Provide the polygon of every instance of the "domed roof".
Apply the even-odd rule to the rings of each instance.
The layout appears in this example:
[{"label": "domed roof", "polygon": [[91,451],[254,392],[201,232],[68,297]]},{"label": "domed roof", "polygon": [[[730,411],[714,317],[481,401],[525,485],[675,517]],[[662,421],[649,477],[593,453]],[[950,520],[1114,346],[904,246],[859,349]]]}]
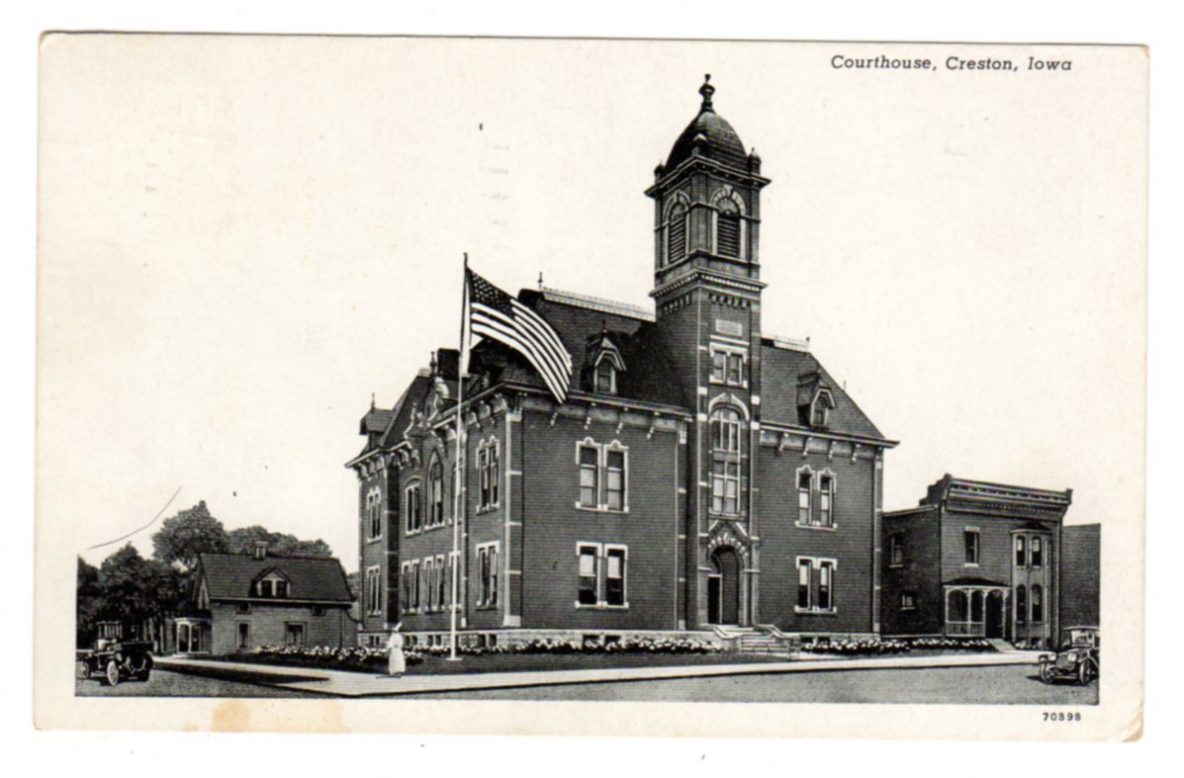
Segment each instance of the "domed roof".
[{"label": "domed roof", "polygon": [[686,128],[676,141],[665,164],[665,169],[670,170],[692,156],[693,151],[698,144],[702,156],[731,166],[748,168],[748,156],[738,134],[724,118],[715,113],[711,99],[715,89],[709,82],[709,73],[699,91],[703,98],[700,113]]}]

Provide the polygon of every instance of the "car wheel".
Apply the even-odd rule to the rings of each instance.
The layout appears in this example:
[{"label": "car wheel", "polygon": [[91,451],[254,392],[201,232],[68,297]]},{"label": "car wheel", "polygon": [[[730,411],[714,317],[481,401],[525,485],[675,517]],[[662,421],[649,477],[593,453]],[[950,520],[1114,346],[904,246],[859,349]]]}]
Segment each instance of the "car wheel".
[{"label": "car wheel", "polygon": [[1055,673],[1053,664],[1047,660],[1040,663],[1039,670],[1039,676],[1042,681],[1047,684],[1051,684],[1055,679]]},{"label": "car wheel", "polygon": [[121,675],[119,665],[117,661],[113,659],[107,663],[105,670],[104,677],[105,685],[115,686],[119,683]]},{"label": "car wheel", "polygon": [[1089,683],[1090,677],[1089,665],[1087,661],[1083,661],[1078,666],[1077,675],[1077,679],[1080,685],[1084,686]]}]

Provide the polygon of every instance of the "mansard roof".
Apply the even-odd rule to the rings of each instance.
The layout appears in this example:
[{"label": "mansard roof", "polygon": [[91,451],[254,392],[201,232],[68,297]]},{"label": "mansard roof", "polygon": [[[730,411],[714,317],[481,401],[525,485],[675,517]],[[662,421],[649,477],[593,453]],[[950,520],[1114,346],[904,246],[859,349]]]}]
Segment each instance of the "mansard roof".
[{"label": "mansard roof", "polygon": [[[587,344],[607,332],[628,369],[618,374],[614,399],[670,407],[691,416],[696,406],[697,386],[683,386],[670,354],[677,345],[667,342],[652,313],[636,306],[549,289],[523,289],[517,299],[532,308],[553,327],[573,359],[573,400],[588,396],[581,382],[597,352]],[[889,442],[801,342],[795,345],[767,337],[761,344],[762,418],[765,423],[795,428],[810,429],[798,401],[800,383],[805,379],[826,387],[835,402],[822,433]],[[474,378],[472,385],[466,380],[466,396],[501,383],[547,389],[540,376],[521,355],[498,342],[483,340],[472,350],[469,372]],[[393,409],[386,430],[375,444],[368,443],[360,454],[393,446],[402,440],[416,410],[422,411],[433,390],[433,379],[426,370],[417,375]],[[440,366],[451,397],[455,391],[455,360],[442,349]]]},{"label": "mansard roof", "polygon": [[761,352],[762,422],[799,427],[808,426],[808,419],[803,418],[798,395],[798,388],[803,379],[814,381],[829,391],[834,402],[827,421],[825,432],[877,439],[885,438],[880,431],[809,351],[779,346],[771,339],[763,339]]}]

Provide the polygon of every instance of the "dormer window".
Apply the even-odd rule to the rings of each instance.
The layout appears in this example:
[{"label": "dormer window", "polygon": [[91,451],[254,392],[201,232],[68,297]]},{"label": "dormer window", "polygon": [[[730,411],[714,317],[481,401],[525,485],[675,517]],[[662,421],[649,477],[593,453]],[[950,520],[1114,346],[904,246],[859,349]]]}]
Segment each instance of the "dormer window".
[{"label": "dormer window", "polygon": [[255,584],[255,591],[258,597],[265,599],[280,599],[287,598],[289,594],[289,587],[287,579],[274,570],[265,576],[257,580]]},{"label": "dormer window", "polygon": [[614,395],[618,393],[618,374],[625,371],[626,367],[620,351],[606,329],[588,339],[586,356],[585,385],[597,394],[607,394]]},{"label": "dormer window", "polygon": [[826,427],[828,423],[828,416],[829,410],[835,407],[835,402],[832,395],[829,390],[823,388],[818,391],[811,406],[810,413],[810,425],[814,427]]},{"label": "dormer window", "polygon": [[616,371],[610,360],[606,359],[602,359],[596,367],[595,378],[595,389],[596,393],[609,394],[616,394]]}]

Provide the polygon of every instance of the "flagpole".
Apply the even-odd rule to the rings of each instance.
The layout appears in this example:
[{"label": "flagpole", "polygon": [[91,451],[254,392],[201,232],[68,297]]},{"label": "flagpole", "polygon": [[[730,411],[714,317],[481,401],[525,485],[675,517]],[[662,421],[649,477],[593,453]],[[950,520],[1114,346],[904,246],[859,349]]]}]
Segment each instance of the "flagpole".
[{"label": "flagpole", "polygon": [[468,348],[468,339],[466,335],[468,312],[468,257],[465,251],[464,262],[461,320],[460,323],[460,344],[457,371],[456,440],[456,450],[454,466],[453,548],[451,558],[451,571],[450,648],[449,661],[456,661],[460,659],[457,653],[457,618],[460,568],[459,549],[459,526],[464,503],[462,495],[463,487],[462,457],[464,452],[463,402],[464,392],[464,374],[467,366]]}]

